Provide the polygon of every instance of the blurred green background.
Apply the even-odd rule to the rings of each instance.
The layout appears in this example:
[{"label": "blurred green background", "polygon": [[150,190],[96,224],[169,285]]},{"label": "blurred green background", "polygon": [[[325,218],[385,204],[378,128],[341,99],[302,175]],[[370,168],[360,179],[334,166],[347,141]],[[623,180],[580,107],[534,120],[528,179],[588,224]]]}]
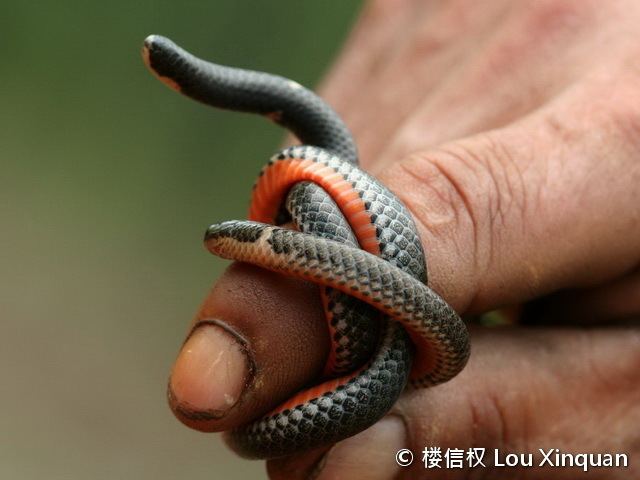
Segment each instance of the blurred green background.
[{"label": "blurred green background", "polygon": [[169,370],[192,315],[225,263],[204,252],[201,241],[204,228],[214,221],[244,217],[254,177],[282,139],[282,131],[260,118],[213,110],[173,93],[147,72],[140,58],[141,42],[148,33],[163,33],[200,56],[227,64],[275,72],[314,86],[338,50],[360,5],[339,0],[266,2],[230,0],[178,2],[159,1],[119,2],[5,2],[0,20],[2,61],[0,125],[2,178],[0,193],[2,276],[0,291],[2,319],[0,358],[3,392],[0,402],[0,479],[138,478],[163,479],[259,478],[264,476],[263,463],[238,460],[224,448],[216,435],[190,431],[175,420],[165,402],[165,388]]}]

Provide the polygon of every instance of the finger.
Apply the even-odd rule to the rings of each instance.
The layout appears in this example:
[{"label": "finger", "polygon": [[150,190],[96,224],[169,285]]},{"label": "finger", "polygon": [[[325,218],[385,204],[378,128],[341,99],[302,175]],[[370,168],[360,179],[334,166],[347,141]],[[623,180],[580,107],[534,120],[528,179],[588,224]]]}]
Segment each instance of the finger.
[{"label": "finger", "polygon": [[268,411],[291,396],[321,372],[328,352],[329,338],[316,286],[284,277],[246,264],[234,263],[222,276],[206,299],[197,315],[193,327],[176,360],[168,386],[170,405],[177,417],[188,426],[202,431],[218,431],[233,428]]},{"label": "finger", "polygon": [[[489,35],[471,37],[474,43],[466,46],[473,54],[457,59],[444,80],[424,91],[413,89],[409,100],[413,103],[410,113],[394,126],[394,134],[390,142],[386,139],[374,166],[378,171],[410,153],[481,132],[498,128],[525,116],[553,98],[594,68],[594,59],[607,59],[611,50],[623,51],[628,48],[627,36],[620,33],[625,27],[619,17],[625,14],[612,4],[604,8],[601,2],[575,1],[555,2],[534,2],[527,8],[506,9],[508,13],[497,11],[495,15],[501,14],[509,18],[498,17],[500,22],[496,28],[490,23]],[[606,44],[600,40],[604,35],[612,39]]]},{"label": "finger", "polygon": [[503,305],[513,304],[557,290],[597,285],[633,270],[640,262],[640,166],[636,153],[640,147],[640,93],[635,86],[638,78],[623,69],[613,69],[578,85],[535,114],[518,123],[413,155],[382,172],[378,177],[402,198],[418,222],[430,269],[432,286],[461,312],[481,312]]},{"label": "finger", "polygon": [[539,299],[526,306],[521,321],[537,325],[546,324],[550,325],[564,323],[582,324],[613,323],[621,323],[640,319],[640,269],[632,272],[604,285],[591,288],[563,291]]},{"label": "finger", "polygon": [[[499,468],[493,469],[493,451],[538,453],[538,449],[558,448],[564,452],[626,452],[632,456],[638,453],[637,433],[634,426],[640,419],[640,332],[636,329],[576,330],[508,329],[474,331],[474,354],[464,372],[450,382],[428,390],[414,390],[401,399],[393,414],[403,420],[393,428],[393,418],[386,426],[386,434],[361,435],[357,447],[349,439],[334,446],[327,455],[310,466],[304,456],[269,461],[268,468],[272,478],[304,478],[300,471],[295,475],[291,465],[305,465],[308,471],[315,471],[318,479],[340,478],[341,471],[352,472],[355,465],[360,463],[360,471],[375,478],[415,478],[426,475],[421,453],[425,447],[440,447],[443,455],[448,448],[467,450],[474,447],[486,448],[483,473],[491,476],[507,473]],[[508,477],[527,474],[527,478],[576,478],[573,469],[529,469],[520,472],[509,468]],[[415,455],[412,468],[393,466],[395,453],[402,448],[409,448]],[[470,469],[438,470],[450,478],[469,478]],[[626,468],[607,474],[607,478],[630,478],[634,475]],[[381,467],[368,469],[369,461]]]}]

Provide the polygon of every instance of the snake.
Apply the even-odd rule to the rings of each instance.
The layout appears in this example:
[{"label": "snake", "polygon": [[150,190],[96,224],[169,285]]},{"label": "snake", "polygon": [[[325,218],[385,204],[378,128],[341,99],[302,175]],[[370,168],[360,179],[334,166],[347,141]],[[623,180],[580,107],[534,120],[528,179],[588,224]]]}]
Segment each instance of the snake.
[{"label": "snake", "polygon": [[469,333],[462,319],[444,299],[428,286],[426,258],[415,221],[400,199],[373,176],[360,169],[356,144],[346,124],[322,98],[293,80],[273,74],[220,65],[196,57],[165,37],[153,34],[145,39],[142,52],[144,62],[154,75],[171,88],[201,103],[222,109],[259,114],[288,129],[301,143],[280,151],[264,166],[253,188],[248,220],[225,221],[211,225],[205,233],[204,245],[212,253],[223,258],[244,262],[318,284],[332,345],[319,383],[305,388],[268,413],[228,432],[225,439],[234,451],[247,458],[277,458],[332,444],[365,430],[386,415],[406,388],[430,387],[450,380],[463,369],[470,355]]}]

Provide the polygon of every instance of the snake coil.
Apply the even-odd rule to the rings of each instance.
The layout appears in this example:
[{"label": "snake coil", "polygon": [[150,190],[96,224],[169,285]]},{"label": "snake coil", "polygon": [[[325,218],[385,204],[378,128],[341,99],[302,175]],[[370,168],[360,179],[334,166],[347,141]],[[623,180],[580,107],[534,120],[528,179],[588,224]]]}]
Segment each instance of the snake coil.
[{"label": "snake coil", "polygon": [[228,443],[242,456],[256,458],[280,457],[340,441],[369,427],[387,413],[407,384],[423,388],[449,380],[463,368],[469,356],[469,339],[465,325],[453,309],[427,285],[427,270],[421,242],[411,215],[399,199],[373,177],[358,168],[357,149],[349,131],[337,114],[317,95],[289,79],[270,74],[217,65],[195,57],[166,38],[152,34],[144,42],[143,57],[150,70],[167,85],[185,95],[209,105],[224,109],[262,114],[292,131],[304,145],[287,148],[273,157],[263,169],[254,187],[248,221],[229,221],[209,226],[204,239],[208,250],[221,257],[242,261],[318,283],[333,345],[324,370],[325,382],[299,393],[269,413],[228,433]]}]

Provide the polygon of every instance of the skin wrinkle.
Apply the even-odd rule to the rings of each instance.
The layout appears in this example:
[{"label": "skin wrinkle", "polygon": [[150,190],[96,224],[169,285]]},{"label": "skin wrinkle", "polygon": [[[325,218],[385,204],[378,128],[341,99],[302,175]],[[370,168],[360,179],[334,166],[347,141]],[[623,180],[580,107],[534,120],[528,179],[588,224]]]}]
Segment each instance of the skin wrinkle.
[{"label": "skin wrinkle", "polygon": [[486,259],[481,271],[478,275],[479,281],[478,291],[480,295],[491,288],[486,285],[487,280],[492,278],[491,268],[501,261],[500,254],[495,254],[501,245],[509,243],[509,238],[504,238],[503,231],[514,233],[520,231],[523,239],[527,237],[526,227],[527,223],[526,218],[525,202],[526,196],[525,183],[513,155],[508,150],[504,141],[499,139],[500,135],[504,136],[504,132],[490,132],[481,137],[486,146],[483,152],[489,152],[489,155],[477,155],[478,163],[484,166],[492,183],[495,195],[489,195],[488,222],[490,233],[487,239]]},{"label": "skin wrinkle", "polygon": [[[536,368],[536,364],[545,364],[544,357],[530,365],[531,359],[526,357],[519,360],[526,362],[524,365],[512,365],[513,370],[534,372],[527,380],[527,389],[516,393],[509,390],[499,393],[500,389],[492,389],[496,405],[503,421],[506,422],[503,430],[504,440],[501,450],[520,452],[535,452],[544,442],[539,437],[539,432],[545,431],[546,425],[545,420],[536,419],[540,407],[539,396],[541,391],[543,399],[545,392],[562,391],[562,379],[547,376],[548,370],[542,371]],[[537,349],[538,353],[548,357],[556,354],[553,346],[545,345],[545,350],[541,351]],[[544,338],[535,338],[529,348],[536,348],[537,344],[544,342]],[[531,474],[535,479],[537,474],[532,471],[524,470],[519,473],[527,477]],[[557,438],[551,437],[549,443],[557,444]],[[538,438],[537,442],[530,443],[532,438]],[[504,478],[512,478],[508,476]]]},{"label": "skin wrinkle", "polygon": [[516,432],[513,436],[516,440],[516,445],[513,449],[524,452],[534,452],[539,446],[539,441],[537,446],[530,440],[536,438],[536,434],[540,429],[539,424],[541,423],[537,418],[536,413],[540,407],[540,403],[537,398],[539,390],[544,390],[545,385],[538,385],[536,381],[537,376],[532,379],[532,382],[529,387],[530,395],[524,392],[520,392],[521,401],[515,400],[511,400],[511,404],[517,404],[518,411],[517,420],[512,422],[513,418],[508,419],[516,427],[512,429]]},{"label": "skin wrinkle", "polygon": [[505,408],[499,396],[491,391],[486,391],[486,398],[491,410],[496,414],[494,419],[498,425],[498,444],[492,443],[493,448],[500,448],[501,445],[504,448],[511,448],[514,444],[512,438],[513,437],[517,438],[517,436],[511,434],[511,432],[513,421],[513,410],[509,408]]},{"label": "skin wrinkle", "polygon": [[527,389],[519,391],[510,389],[508,384],[504,384],[499,378],[495,380],[505,386],[501,389],[488,387],[486,394],[494,404],[503,426],[501,430],[501,441],[496,448],[525,452],[535,451],[537,447],[528,443],[529,438],[536,438],[535,434],[530,434],[545,428],[536,415],[540,408],[540,391],[543,399],[545,392],[561,391],[564,382],[562,378],[553,376],[553,371],[547,370],[540,370],[537,366],[551,363],[563,350],[563,345],[556,346],[553,342],[548,339],[546,334],[531,330],[531,340],[526,347],[534,352],[534,357],[523,356],[518,358],[518,363],[509,365],[512,371],[533,372],[527,379]]},{"label": "skin wrinkle", "polygon": [[[463,212],[460,216],[469,220],[471,228],[470,236],[473,264],[471,268],[475,279],[486,271],[486,252],[487,235],[491,233],[486,231],[479,212],[483,211],[485,200],[470,188],[467,187],[466,174],[470,173],[476,180],[482,175],[473,165],[473,160],[465,156],[470,152],[460,145],[453,145],[442,147],[443,157],[434,156],[433,164],[453,188],[457,195],[458,200],[456,210]],[[467,304],[467,309],[476,303],[477,289],[470,298]],[[489,202],[498,193],[492,189],[487,196]],[[463,153],[455,152],[456,148],[462,148]],[[480,205],[473,205],[479,200]],[[481,182],[472,182],[476,184]]]},{"label": "skin wrinkle", "polygon": [[[523,399],[522,391],[515,395],[510,391],[507,383],[506,392],[498,388],[489,389],[487,393],[489,400],[495,409],[500,427],[500,433],[499,442],[497,448],[512,450],[528,451],[522,443],[527,438],[522,434],[527,430],[528,420],[535,417],[529,414],[532,409],[527,409],[531,396],[525,394]],[[511,368],[527,371],[525,366],[523,367],[519,365]],[[536,372],[530,381],[535,381]],[[530,388],[530,391],[535,392],[535,388]]]},{"label": "skin wrinkle", "polygon": [[[525,172],[529,170],[531,162],[525,162],[525,167],[522,169],[522,160],[518,161],[516,154],[509,149],[504,142],[492,140],[495,151],[501,151],[500,158],[509,163],[515,173],[515,177],[511,174],[510,180],[516,182],[517,186],[511,187],[511,192],[515,201],[517,210],[520,214],[520,221],[516,222],[520,228],[520,234],[524,236],[526,232],[526,224],[525,219],[530,216],[528,210],[529,210],[528,197],[528,185],[538,183],[525,180]],[[514,229],[518,227],[511,221],[510,228]],[[520,195],[515,194],[514,192],[520,192]],[[486,134],[491,137],[491,133]],[[542,162],[543,165],[547,162]],[[538,169],[536,168],[536,174]]]},{"label": "skin wrinkle", "polygon": [[[503,198],[505,189],[501,187],[509,182],[499,182],[496,166],[488,158],[497,157],[493,142],[489,141],[488,136],[475,137],[484,146],[476,149],[470,148],[462,144],[456,145],[463,153],[458,155],[459,158],[464,157],[471,159],[469,164],[473,163],[478,172],[477,177],[486,178],[492,187],[487,189],[484,184],[479,190],[492,192],[487,197],[487,205],[480,205],[480,209],[476,207],[477,214],[473,217],[480,219],[474,224],[486,226],[482,230],[487,232],[486,241],[478,240],[478,245],[485,244],[486,248],[482,249],[482,253],[478,254],[480,248],[475,249],[475,257],[477,262],[475,266],[478,278],[486,278],[490,267],[494,260],[494,245],[497,241],[491,232],[501,231],[496,226],[496,219],[501,218],[500,226],[507,224],[503,206],[505,202]],[[469,209],[472,205],[480,203],[477,201],[468,201]],[[501,161],[495,158],[497,164]],[[477,232],[482,227],[476,227]],[[507,192],[510,187],[506,187]]]},{"label": "skin wrinkle", "polygon": [[[539,438],[541,443],[557,443],[564,433],[566,428],[566,419],[579,417],[579,411],[582,407],[582,399],[571,399],[557,395],[547,407],[552,414],[536,423],[535,418],[535,408],[533,408],[529,417],[532,425],[529,429],[535,433],[529,438]],[[549,369],[544,378],[545,382],[535,387],[534,392],[572,391],[576,386],[575,375],[566,373],[574,370],[579,373],[584,365],[574,365],[570,357],[566,362],[564,369]],[[543,352],[544,356],[540,359],[551,365],[555,365],[564,352],[568,350],[575,352],[579,351],[576,345],[576,340],[572,334],[570,338],[562,332],[567,344],[556,345],[555,341],[550,343],[549,348]],[[558,404],[564,400],[568,400],[573,404],[568,416],[558,416]]]},{"label": "skin wrinkle", "polygon": [[[443,231],[443,224],[434,225],[429,218],[424,217],[411,196],[407,195],[404,190],[398,189],[394,192],[406,206],[414,218],[420,232],[428,261],[430,257],[429,245],[437,245],[441,236],[449,236],[445,233],[452,230],[458,231],[463,217],[472,222],[472,219],[465,217],[468,213],[463,199],[459,197],[460,193],[455,184],[451,184],[451,179],[447,176],[442,174],[442,170],[434,159],[438,156],[428,156],[416,155],[404,162],[400,162],[396,165],[406,174],[419,181],[421,177],[414,168],[410,168],[409,163],[417,161],[421,164],[420,171],[432,170],[436,173],[437,185],[433,182],[422,183],[423,188],[427,186],[441,199],[447,199],[441,206],[446,206],[444,211],[450,211],[452,216],[446,215],[445,227]],[[465,312],[469,304],[467,298],[459,299],[453,298],[450,291],[443,291],[440,284],[434,284],[434,289],[442,294],[458,311]],[[460,257],[464,258],[468,256],[465,246],[456,242],[454,244]],[[430,206],[430,211],[441,208],[433,203]],[[475,244],[474,230],[473,228],[471,243]],[[431,241],[424,240],[431,237],[436,237]]]},{"label": "skin wrinkle", "polygon": [[[425,162],[429,161],[423,156],[416,153],[405,161],[397,163],[397,167],[401,169],[403,173],[409,176],[418,184],[423,185],[423,188],[428,189],[433,193],[442,204],[447,206],[447,210],[451,210],[451,214],[440,215],[439,217],[445,220],[441,222],[437,222],[437,224],[449,223],[457,220],[457,217],[455,209],[451,208],[450,201],[452,197],[450,189],[445,189],[447,193],[443,193],[440,188],[436,188],[431,180],[438,180],[435,175],[419,175],[417,170],[411,164],[416,162]],[[435,222],[428,222],[423,220],[423,224],[432,224]],[[422,215],[417,215],[419,220]],[[425,170],[424,167],[421,172]]]},{"label": "skin wrinkle", "polygon": [[[473,427],[471,431],[471,445],[481,447],[489,444],[496,448],[504,448],[506,442],[504,418],[502,414],[502,410],[498,407],[495,396],[490,394],[481,396],[471,394],[467,394],[467,402],[473,423]],[[478,440],[478,434],[479,430],[483,435]],[[490,432],[488,436],[486,432]]]},{"label": "skin wrinkle", "polygon": [[[433,157],[432,166],[436,168],[441,177],[445,179],[455,193],[453,197],[457,199],[454,209],[457,219],[464,217],[469,220],[472,228],[471,237],[473,240],[473,257],[477,259],[477,253],[479,250],[479,236],[478,221],[472,205],[471,194],[463,185],[464,181],[460,179],[460,166],[469,167],[468,161],[460,155],[454,153],[451,149],[447,150],[442,150],[448,159],[439,161],[437,157]],[[452,159],[458,162],[456,166],[451,165]],[[466,168],[466,170],[475,173],[472,169]],[[463,250],[459,246],[459,251]],[[456,222],[459,226],[460,221]]]},{"label": "skin wrinkle", "polygon": [[[518,173],[515,160],[507,151],[504,145],[500,148],[501,142],[494,142],[488,134],[486,138],[490,145],[489,150],[492,152],[495,162],[486,161],[486,166],[490,173],[491,178],[495,180],[495,188],[499,192],[496,209],[492,213],[490,221],[492,231],[500,231],[507,226],[511,228],[514,223],[524,224],[524,210],[523,206],[525,195],[524,183]],[[492,254],[489,261],[493,258]],[[513,174],[514,170],[516,175]]]}]

